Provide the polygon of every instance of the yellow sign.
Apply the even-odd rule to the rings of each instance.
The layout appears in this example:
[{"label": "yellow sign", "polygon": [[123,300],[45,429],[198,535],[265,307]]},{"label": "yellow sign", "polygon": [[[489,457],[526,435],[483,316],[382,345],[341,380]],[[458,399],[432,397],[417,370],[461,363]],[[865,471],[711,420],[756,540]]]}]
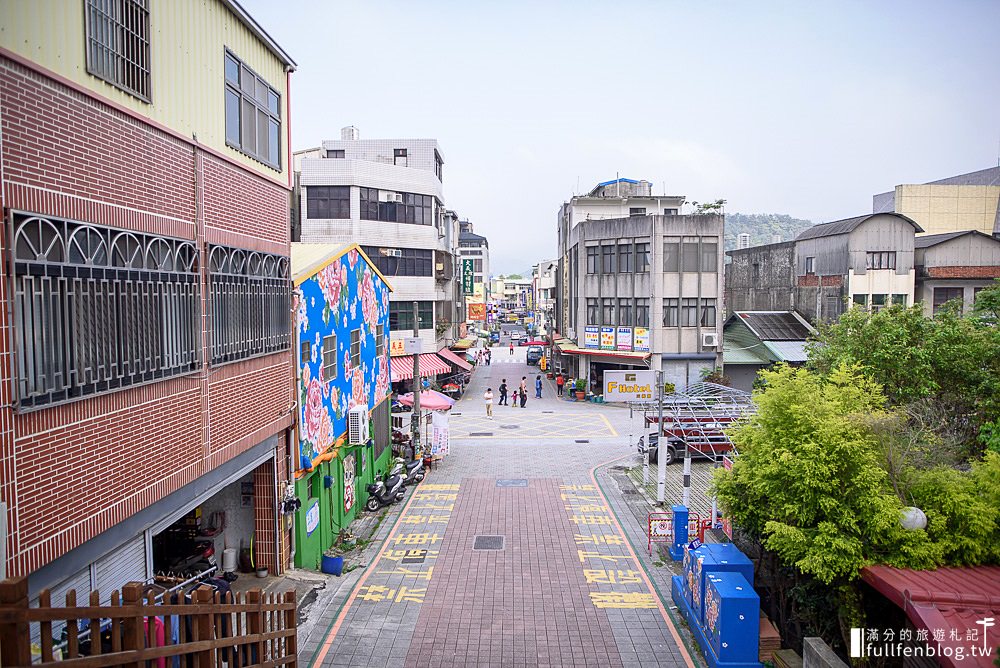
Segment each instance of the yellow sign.
[{"label": "yellow sign", "polygon": [[390,340],[390,346],[389,350],[390,356],[401,356],[406,354],[404,347],[404,341],[400,339],[398,340]]},{"label": "yellow sign", "polygon": [[468,320],[473,321],[486,321],[486,305],[482,303],[467,303]]}]

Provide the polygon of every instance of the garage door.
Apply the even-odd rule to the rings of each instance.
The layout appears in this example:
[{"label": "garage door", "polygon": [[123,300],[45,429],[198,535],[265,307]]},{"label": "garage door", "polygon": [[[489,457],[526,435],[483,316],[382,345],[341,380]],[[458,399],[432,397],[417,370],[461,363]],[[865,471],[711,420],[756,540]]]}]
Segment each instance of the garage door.
[{"label": "garage door", "polygon": [[130,582],[144,582],[146,578],[146,547],[144,535],[139,535],[129,541],[95,563],[96,575],[96,588],[100,593],[102,603],[109,603],[112,590],[119,590],[126,584]]},{"label": "garage door", "polygon": [[[50,589],[50,599],[52,607],[64,607],[67,593],[73,589],[76,593],[76,600],[78,605],[86,605],[89,600],[89,596],[91,589],[91,576],[90,569],[88,566]],[[40,642],[40,624],[31,624],[31,636],[33,644]],[[54,638],[58,640],[62,632],[64,622],[54,622],[52,629]],[[38,607],[38,598],[31,600],[31,607]]]}]

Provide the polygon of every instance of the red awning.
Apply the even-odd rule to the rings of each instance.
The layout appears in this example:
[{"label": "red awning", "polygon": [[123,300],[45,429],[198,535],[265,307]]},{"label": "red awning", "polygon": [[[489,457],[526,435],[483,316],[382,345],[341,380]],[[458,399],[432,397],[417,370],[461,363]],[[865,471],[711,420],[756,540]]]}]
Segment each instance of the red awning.
[{"label": "red awning", "polygon": [[[993,667],[993,659],[972,656],[969,647],[972,642],[980,649],[984,643],[991,648],[1000,646],[1000,624],[987,629],[980,621],[1000,617],[1000,566],[946,567],[924,571],[883,566],[872,566],[862,569],[862,579],[903,610],[916,627],[928,630],[930,645],[939,649],[950,648],[953,658],[959,645],[963,648],[965,660],[956,662],[946,651],[937,657],[941,665],[962,668],[976,667],[989,668]],[[936,643],[933,638],[936,630],[944,631],[944,640]],[[969,631],[976,633],[976,640],[967,640]],[[951,640],[953,628],[960,640]]]},{"label": "red awning", "polygon": [[[419,356],[419,369],[421,376],[428,377],[449,373],[451,369],[448,364],[435,354],[431,353],[424,353]],[[413,355],[406,356],[394,357],[390,359],[391,381],[395,382],[401,380],[413,378]]]},{"label": "red awning", "polygon": [[463,370],[468,371],[472,370],[472,365],[467,362],[447,348],[443,348],[438,351],[437,355],[445,360],[454,364]]}]

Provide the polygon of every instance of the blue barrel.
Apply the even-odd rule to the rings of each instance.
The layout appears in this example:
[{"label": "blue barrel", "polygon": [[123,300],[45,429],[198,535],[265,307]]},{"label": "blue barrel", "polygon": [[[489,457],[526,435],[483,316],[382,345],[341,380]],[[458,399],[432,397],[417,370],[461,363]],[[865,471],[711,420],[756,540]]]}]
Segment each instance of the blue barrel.
[{"label": "blue barrel", "polygon": [[343,569],[343,556],[329,556],[323,555],[321,562],[321,570],[323,573],[330,574],[337,576],[341,576]]}]

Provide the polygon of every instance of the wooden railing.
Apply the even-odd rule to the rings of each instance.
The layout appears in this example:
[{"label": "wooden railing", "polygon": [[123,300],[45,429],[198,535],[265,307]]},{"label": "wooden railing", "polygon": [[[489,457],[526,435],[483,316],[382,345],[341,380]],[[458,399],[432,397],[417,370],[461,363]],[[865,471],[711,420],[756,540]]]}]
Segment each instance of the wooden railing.
[{"label": "wooden railing", "polygon": [[[296,666],[296,599],[293,590],[279,596],[263,594],[259,589],[220,598],[218,592],[203,587],[193,591],[189,602],[183,594],[164,596],[162,601],[156,601],[153,593],[143,594],[143,584],[131,583],[112,593],[110,605],[100,605],[100,592],[92,591],[88,605],[78,605],[74,590],[66,595],[65,607],[52,607],[48,590],[40,592],[38,607],[29,607],[27,578],[0,581],[0,667],[58,666],[88,668],[123,665],[135,667],[169,668],[173,666],[207,668],[225,664],[231,668],[243,666]],[[53,638],[53,626],[65,626],[65,642],[59,646]],[[34,657],[32,651],[32,635],[40,639]],[[99,627],[99,638],[95,643],[89,631]]]}]

